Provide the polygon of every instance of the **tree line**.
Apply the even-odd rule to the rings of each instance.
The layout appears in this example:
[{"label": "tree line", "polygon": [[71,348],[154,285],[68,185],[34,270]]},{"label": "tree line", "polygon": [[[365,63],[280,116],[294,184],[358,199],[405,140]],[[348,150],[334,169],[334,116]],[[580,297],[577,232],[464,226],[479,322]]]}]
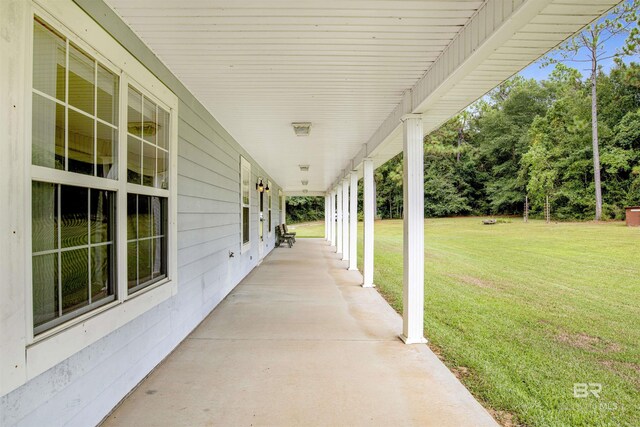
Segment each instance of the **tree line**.
[{"label": "tree line", "polygon": [[[578,70],[559,63],[546,80],[538,81],[516,76],[497,87],[480,100],[424,138],[424,179],[425,217],[467,215],[522,215],[525,197],[529,198],[532,215],[542,215],[545,201],[549,197],[552,217],[560,220],[593,219],[596,206],[593,162],[591,80],[582,78]],[[640,205],[640,64],[619,62],[608,72],[600,70],[596,75],[598,115],[599,155],[602,195],[602,219],[623,219],[625,206]],[[402,218],[402,152],[375,170],[378,217],[383,218]],[[322,219],[324,198],[299,197],[289,198],[287,211],[290,222]]]},{"label": "tree line", "polygon": [[[553,217],[562,220],[594,218],[595,200],[591,113],[591,82],[584,80],[577,70],[559,63],[547,79],[539,82],[517,76],[499,86],[471,107],[425,137],[425,217],[479,214],[518,215],[523,212],[525,197],[529,198],[533,214],[541,214],[548,195]],[[640,204],[640,65],[619,62],[607,73],[601,72],[597,75],[599,123],[600,167],[603,203],[602,219],[623,219],[624,206]],[[379,216],[396,219],[402,211],[402,157],[401,153],[376,171]]]}]

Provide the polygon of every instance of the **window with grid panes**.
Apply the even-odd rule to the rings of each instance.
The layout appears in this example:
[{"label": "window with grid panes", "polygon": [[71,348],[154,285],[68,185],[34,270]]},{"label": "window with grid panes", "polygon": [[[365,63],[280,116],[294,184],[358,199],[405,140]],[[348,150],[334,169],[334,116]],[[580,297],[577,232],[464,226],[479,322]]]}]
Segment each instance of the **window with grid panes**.
[{"label": "window with grid panes", "polygon": [[[118,257],[127,257],[128,290],[123,297],[167,277],[167,233],[169,186],[170,112],[132,84],[123,92],[121,73],[40,18],[35,18],[33,30],[32,107],[32,205],[32,290],[34,334],[38,334],[111,302],[118,297],[117,274]],[[116,198],[123,193],[127,193],[127,223],[118,224]],[[126,129],[128,150],[119,151],[119,135]],[[127,241],[117,242],[118,227],[127,228]],[[127,181],[119,179],[119,167],[127,166]],[[120,114],[121,105],[127,105],[125,116]],[[129,100],[121,99],[122,91]]]},{"label": "window with grid panes", "polygon": [[[34,331],[38,333],[115,299],[115,195],[117,174],[118,116],[119,76],[68,39],[40,20],[35,19],[33,34],[32,139],[32,164],[40,173],[32,182],[32,282]],[[91,186],[86,185],[84,175],[94,178]]]},{"label": "window with grid panes", "polygon": [[132,293],[166,277],[167,258],[166,253],[167,238],[166,233],[168,189],[168,169],[169,113],[130,84],[127,93],[127,180],[128,184],[127,207],[127,266],[128,288]]}]

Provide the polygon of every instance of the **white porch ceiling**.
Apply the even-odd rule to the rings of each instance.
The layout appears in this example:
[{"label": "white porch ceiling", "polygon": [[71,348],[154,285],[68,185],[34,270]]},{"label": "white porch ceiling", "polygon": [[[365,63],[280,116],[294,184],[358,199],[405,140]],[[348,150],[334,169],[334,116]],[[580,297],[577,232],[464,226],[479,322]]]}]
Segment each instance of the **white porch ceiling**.
[{"label": "white porch ceiling", "polygon": [[[490,0],[486,1],[444,0],[110,0],[106,1],[250,154],[291,195],[307,188],[310,193],[327,190],[340,176],[366,156],[373,156],[379,165],[402,150],[398,130],[400,116],[414,112],[425,113],[425,131],[430,132],[453,115],[610,8],[617,0]],[[309,137],[296,137],[290,123],[313,122]],[[310,165],[310,172],[301,172],[298,165]]]}]

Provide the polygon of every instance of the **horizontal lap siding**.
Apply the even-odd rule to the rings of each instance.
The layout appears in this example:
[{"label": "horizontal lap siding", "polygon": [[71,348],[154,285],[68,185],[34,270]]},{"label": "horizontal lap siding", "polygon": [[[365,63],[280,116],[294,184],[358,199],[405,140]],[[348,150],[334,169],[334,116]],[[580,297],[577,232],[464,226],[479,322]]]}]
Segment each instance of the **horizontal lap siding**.
[{"label": "horizontal lap siding", "polygon": [[[178,291],[176,295],[7,395],[0,397],[0,425],[73,425],[84,426],[98,423],[118,402],[188,335],[258,262],[258,198],[253,186],[259,176],[266,182],[270,178],[197,101],[194,97],[175,85],[173,79],[166,77],[165,82],[180,98],[178,128],[178,219],[178,278]],[[241,154],[251,162],[252,177],[251,214],[251,249],[241,255],[240,238],[240,200],[239,165]],[[279,217],[278,186],[271,180],[273,203],[272,215],[274,227]],[[265,205],[265,255],[273,248],[274,234],[268,237]],[[122,44],[139,43],[125,37]],[[145,64],[158,75],[152,64]]]}]

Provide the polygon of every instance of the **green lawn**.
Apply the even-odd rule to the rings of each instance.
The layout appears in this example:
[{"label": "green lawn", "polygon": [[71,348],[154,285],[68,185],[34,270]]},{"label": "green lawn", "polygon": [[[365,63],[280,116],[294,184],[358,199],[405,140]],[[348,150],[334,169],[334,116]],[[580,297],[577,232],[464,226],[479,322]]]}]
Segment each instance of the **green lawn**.
[{"label": "green lawn", "polygon": [[296,232],[296,237],[309,238],[324,238],[324,221],[314,221],[316,222],[311,222],[292,224],[287,224],[287,227],[290,232]]},{"label": "green lawn", "polygon": [[[432,347],[478,399],[491,409],[501,422],[537,426],[640,426],[640,228],[627,228],[621,223],[574,223],[546,224],[537,220],[524,225],[520,220],[489,226],[482,225],[480,217],[425,220],[425,334]],[[375,222],[375,282],[379,290],[396,310],[400,311],[402,302],[402,220]],[[599,397],[574,398],[575,383],[602,384]],[[323,223],[297,225],[298,235],[323,236]],[[362,260],[362,234],[359,230],[359,264]],[[597,391],[598,385],[586,386]]]}]

